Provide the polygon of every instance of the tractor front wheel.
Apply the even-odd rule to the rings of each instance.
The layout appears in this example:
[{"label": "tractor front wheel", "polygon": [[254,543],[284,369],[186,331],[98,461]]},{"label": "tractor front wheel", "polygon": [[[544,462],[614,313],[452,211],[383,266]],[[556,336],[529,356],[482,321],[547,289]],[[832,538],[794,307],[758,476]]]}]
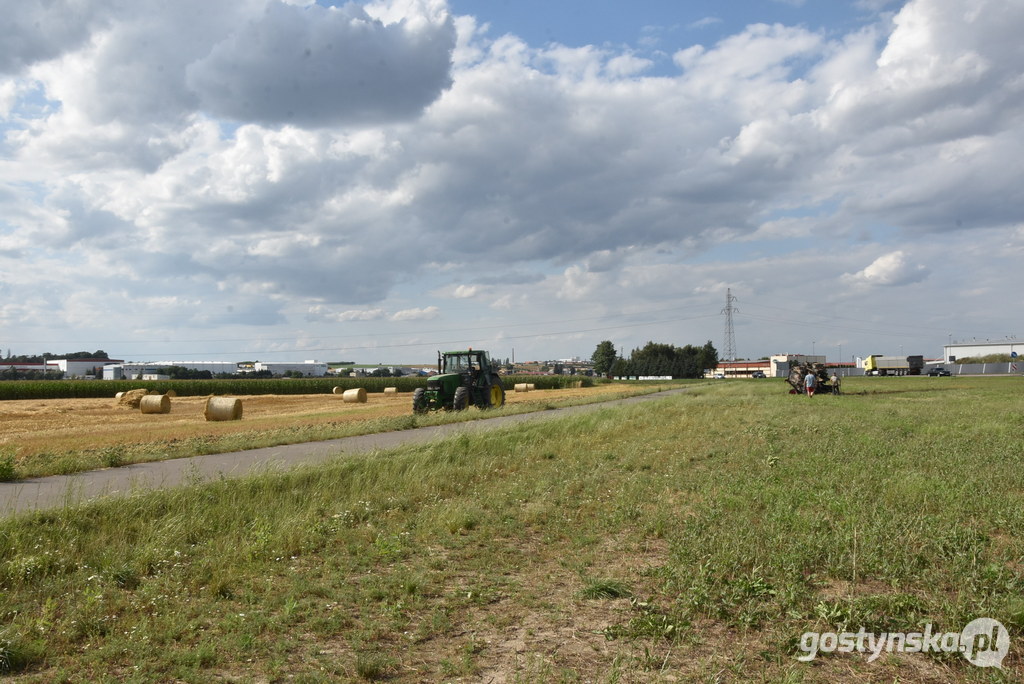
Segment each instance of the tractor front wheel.
[{"label": "tractor front wheel", "polygon": [[428,413],[428,407],[424,387],[414,389],[412,400],[413,408],[413,412],[419,414]]},{"label": "tractor front wheel", "polygon": [[455,391],[453,399],[453,405],[452,407],[454,411],[462,411],[469,407],[469,398],[468,389],[463,386],[459,386]]},{"label": "tractor front wheel", "polygon": [[492,379],[492,384],[489,390],[487,408],[499,408],[505,404],[505,393],[500,381],[501,380],[496,377]]}]

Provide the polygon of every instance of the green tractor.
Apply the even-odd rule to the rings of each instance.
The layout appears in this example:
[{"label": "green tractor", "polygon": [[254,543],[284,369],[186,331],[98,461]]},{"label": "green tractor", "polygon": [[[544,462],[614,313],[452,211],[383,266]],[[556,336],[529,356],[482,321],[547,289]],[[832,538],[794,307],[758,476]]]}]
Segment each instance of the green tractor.
[{"label": "green tractor", "polygon": [[468,349],[464,351],[450,351],[438,353],[438,374],[428,379],[426,388],[417,388],[413,394],[413,412],[420,413],[441,409],[459,411],[474,405],[481,409],[497,408],[505,403],[505,395],[501,380],[486,351]]}]

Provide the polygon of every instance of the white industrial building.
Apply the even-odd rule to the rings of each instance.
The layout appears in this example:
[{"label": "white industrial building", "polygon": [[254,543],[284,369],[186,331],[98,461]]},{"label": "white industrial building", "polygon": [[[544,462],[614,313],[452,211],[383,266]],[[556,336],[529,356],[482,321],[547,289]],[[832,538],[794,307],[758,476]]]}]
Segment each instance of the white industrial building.
[{"label": "white industrial building", "polygon": [[[369,377],[379,371],[387,371],[393,377],[408,376],[420,374],[420,369],[414,369],[410,367],[397,367],[391,366],[387,367],[379,366],[377,367],[371,367],[357,368],[351,371],[351,377]],[[427,373],[427,375],[433,375],[432,371]]]},{"label": "white industrial building", "polygon": [[320,362],[313,360],[308,360],[301,363],[270,363],[256,362],[253,366],[254,371],[269,371],[275,375],[281,375],[289,371],[297,371],[308,377],[322,377],[328,374],[328,364],[324,362]]},{"label": "white industrial building", "polygon": [[64,379],[69,379],[89,377],[99,378],[103,376],[105,367],[119,363],[119,360],[105,359],[51,359],[50,364],[57,364],[58,368],[64,373]]},{"label": "white industrial building", "polygon": [[274,375],[281,375],[290,371],[297,371],[308,377],[324,377],[327,373],[328,367],[327,363],[310,360],[299,363],[265,363],[261,362],[249,363],[206,361],[191,361],[168,360],[148,362],[129,362],[106,366],[103,370],[103,380],[133,379],[160,374],[162,370],[172,366],[185,368],[198,371],[208,371],[215,376],[222,373],[233,374],[268,371]]},{"label": "white industrial building", "polygon": [[238,362],[185,361],[158,361],[154,362],[127,362],[103,367],[103,380],[133,379],[153,375],[158,375],[163,370],[171,366],[181,367],[199,371],[208,370],[213,374],[224,373],[234,374],[239,372]]},{"label": "white industrial building", "polygon": [[64,379],[79,379],[89,377],[102,377],[103,369],[108,365],[119,363],[119,360],[103,359],[49,359],[42,363],[12,363],[4,364],[0,361],[0,370],[11,369],[23,371],[62,371]]},{"label": "white industrial building", "polygon": [[0,362],[0,371],[6,370],[29,371],[50,371],[55,372],[61,370],[54,360],[42,363],[20,362]]},{"label": "white industrial building", "polygon": [[1004,354],[1012,356],[1024,356],[1024,341],[1013,339],[998,341],[987,340],[983,341],[974,340],[947,344],[944,348],[943,359],[948,363],[954,363],[960,359],[980,357],[996,354]]}]

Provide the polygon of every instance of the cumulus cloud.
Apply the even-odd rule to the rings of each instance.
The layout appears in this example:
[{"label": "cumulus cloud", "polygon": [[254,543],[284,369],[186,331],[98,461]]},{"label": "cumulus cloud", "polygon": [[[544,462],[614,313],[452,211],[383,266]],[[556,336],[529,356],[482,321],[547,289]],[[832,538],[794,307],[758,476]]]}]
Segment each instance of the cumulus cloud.
[{"label": "cumulus cloud", "polygon": [[429,320],[437,318],[440,313],[440,309],[434,305],[429,307],[408,309],[396,312],[389,317],[393,321],[414,321]]},{"label": "cumulus cloud", "polygon": [[[0,69],[36,64],[30,76],[42,83],[49,98],[62,106],[50,119],[61,127],[128,125],[175,125],[198,113],[242,123],[310,126],[378,124],[414,118],[451,84],[451,56],[456,43],[453,20],[427,0],[397,3],[405,13],[384,2],[374,8],[383,20],[355,3],[339,8],[288,4],[279,0],[247,0],[225,3],[185,0],[171,4],[142,0],[120,8],[85,1],[45,4],[46,10],[17,10],[21,23],[37,25],[7,38],[0,49]],[[36,34],[47,35],[45,41],[31,39]]]},{"label": "cumulus cloud", "polygon": [[465,299],[475,297],[480,292],[480,288],[477,286],[458,285],[452,292],[452,297],[459,299]]},{"label": "cumulus cloud", "polygon": [[[0,45],[0,106],[9,112],[0,177],[0,269],[10,297],[56,307],[58,288],[42,287],[32,272],[57,272],[98,299],[120,290],[119,311],[132,308],[132,290],[174,286],[175,302],[202,302],[203,325],[302,317],[312,326],[379,320],[395,325],[449,314],[441,299],[512,312],[539,301],[566,309],[632,305],[647,298],[715,292],[780,253],[799,254],[773,267],[791,269],[855,251],[831,271],[831,282],[843,291],[914,283],[933,275],[909,243],[979,231],[1016,231],[1024,202],[1019,160],[1024,152],[1024,46],[1012,30],[1024,23],[1024,6],[1010,0],[910,0],[845,35],[780,24],[753,24],[709,45],[681,46],[674,55],[675,74],[651,75],[647,57],[631,48],[532,46],[510,34],[491,40],[472,17],[453,17],[443,0],[397,0],[337,8],[274,0],[95,3],[56,0],[40,9],[16,6],[17,39]],[[793,297],[788,273],[745,283],[780,298]],[[6,308],[1,321],[8,329],[28,310]],[[26,27],[54,19],[54,31],[42,36]],[[48,7],[74,18],[62,25]],[[26,254],[41,267],[25,269]]]},{"label": "cumulus cloud", "polygon": [[385,311],[379,308],[359,310],[348,310],[337,312],[332,312],[328,308],[321,305],[310,307],[307,316],[307,320],[329,320],[335,322],[368,321],[379,320],[385,317]]},{"label": "cumulus cloud", "polygon": [[252,20],[214,46],[209,53],[186,68],[186,83],[198,95],[200,107],[210,114],[236,120],[270,124],[291,123],[303,126],[381,123],[414,117],[451,85],[450,68],[455,39],[454,26],[448,17],[438,23],[416,22],[405,16],[390,25],[372,17],[359,5],[349,4],[342,8],[300,7],[271,2],[261,16]]},{"label": "cumulus cloud", "polygon": [[919,282],[927,278],[930,272],[924,265],[913,263],[904,251],[896,251],[879,257],[862,270],[852,274],[847,273],[842,276],[844,281],[857,285],[876,286],[900,286]]},{"label": "cumulus cloud", "polygon": [[94,30],[106,23],[113,9],[106,7],[107,3],[96,3],[85,0],[53,0],[49,2],[20,2],[6,3],[4,7],[4,39],[0,43],[0,73],[16,73],[35,63],[51,59],[76,49],[87,41]]},{"label": "cumulus cloud", "polygon": [[712,16],[707,16],[689,24],[688,27],[692,29],[697,29],[722,23],[722,19]]}]

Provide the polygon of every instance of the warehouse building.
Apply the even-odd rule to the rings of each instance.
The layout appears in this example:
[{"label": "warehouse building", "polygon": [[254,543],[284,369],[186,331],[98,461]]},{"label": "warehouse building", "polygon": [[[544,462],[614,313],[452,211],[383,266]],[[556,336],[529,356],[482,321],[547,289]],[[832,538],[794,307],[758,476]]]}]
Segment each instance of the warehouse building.
[{"label": "warehouse building", "polygon": [[259,371],[268,371],[275,375],[281,375],[287,372],[299,372],[308,377],[323,377],[327,375],[328,369],[328,364],[324,362],[320,362],[313,360],[308,360],[301,363],[270,363],[256,362],[254,365],[254,370]]},{"label": "warehouse building", "polygon": [[142,377],[160,375],[162,371],[171,366],[181,367],[201,371],[208,370],[214,375],[221,373],[227,373],[234,374],[239,372],[238,364],[234,362],[185,361],[160,361],[156,362],[130,362],[111,365],[103,367],[103,380],[136,379]]},{"label": "warehouse building", "polygon": [[49,363],[55,363],[64,374],[64,379],[84,378],[88,377],[95,378],[99,378],[103,377],[104,369],[108,366],[123,362],[117,359],[52,359]]},{"label": "warehouse building", "polygon": [[762,377],[754,374],[758,373],[762,374],[766,377],[770,377],[771,369],[769,360],[758,360],[756,361],[720,361],[715,368],[705,372],[705,377],[724,378],[741,378]]},{"label": "warehouse building", "polygon": [[955,363],[960,359],[980,357],[998,354],[1004,354],[1013,357],[1024,356],[1024,341],[1016,339],[1008,339],[1003,341],[976,340],[951,343],[944,346],[943,358],[948,363]]},{"label": "warehouse building", "polygon": [[41,371],[39,372],[50,371],[55,372],[61,370],[54,360],[42,363],[28,362],[7,362],[0,364],[0,371],[6,370],[25,371]]},{"label": "warehouse building", "polygon": [[122,362],[120,360],[108,359],[49,359],[41,363],[12,363],[0,364],[0,370],[11,369],[21,371],[37,371],[62,372],[64,379],[97,378],[102,377],[104,367]]},{"label": "warehouse building", "polygon": [[822,355],[786,354],[782,355],[774,355],[766,359],[751,361],[720,361],[716,368],[706,372],[704,377],[727,378],[750,378],[759,377],[782,378],[788,377],[791,366],[802,363],[826,363],[826,357]]},{"label": "warehouse building", "polygon": [[297,363],[267,363],[259,362],[249,363],[206,361],[191,361],[168,360],[152,362],[134,362],[114,364],[103,368],[103,380],[134,379],[160,375],[163,370],[173,366],[198,371],[209,371],[212,375],[248,373],[266,371],[276,376],[297,371],[308,377],[322,377],[326,375],[328,367],[326,363],[313,360]]}]

